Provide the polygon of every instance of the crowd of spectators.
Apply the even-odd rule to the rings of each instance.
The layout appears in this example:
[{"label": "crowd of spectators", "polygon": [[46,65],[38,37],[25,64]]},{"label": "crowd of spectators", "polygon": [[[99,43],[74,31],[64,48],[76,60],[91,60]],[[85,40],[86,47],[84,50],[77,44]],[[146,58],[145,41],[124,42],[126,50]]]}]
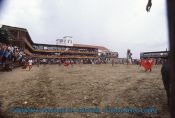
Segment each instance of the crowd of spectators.
[{"label": "crowd of spectators", "polygon": [[61,57],[59,58],[65,57],[70,58],[68,57],[73,58],[74,58],[78,57],[76,58],[81,57],[87,58],[90,57],[95,57],[93,58],[97,57],[93,55],[87,55],[89,56],[85,55],[75,54],[77,55],[73,54],[62,54],[56,55],[53,53],[54,54],[51,53],[49,54],[33,54],[34,57],[47,57],[56,58]]},{"label": "crowd of spectators", "polygon": [[[40,54],[33,54],[33,62],[34,64],[38,63],[43,64],[64,64],[64,62],[70,63],[73,64],[109,64],[113,62],[111,61],[100,58],[98,58],[94,57],[93,59],[89,59],[88,56],[80,55],[74,55],[70,54],[64,55],[55,55],[55,53],[51,54],[44,55]],[[0,43],[0,67],[3,68],[13,68],[14,63],[20,64],[23,65],[27,63],[28,58],[25,54],[23,50],[14,45],[10,44],[8,44]],[[124,64],[126,63],[126,59],[122,58],[118,59],[116,59],[115,63],[118,64]],[[162,62],[162,60],[160,59],[155,59],[155,64],[161,64]],[[66,57],[71,57],[68,59],[63,59],[65,58],[59,59],[55,58],[55,56]],[[133,64],[139,64],[139,60],[134,60],[133,58],[132,63]],[[84,58],[85,59],[78,59],[73,57],[80,57]],[[53,58],[51,59],[46,58],[48,57],[52,57],[53,55]],[[35,58],[38,57],[41,56],[40,58]],[[86,58],[83,57],[88,57]],[[93,58],[93,55],[92,56]]]},{"label": "crowd of spectators", "polygon": [[38,59],[40,58],[33,58],[33,63],[35,64],[39,63],[40,64],[59,64],[60,65],[66,63],[64,62],[71,64],[106,64],[106,62],[105,62],[98,58],[99,59],[87,59],[89,58],[81,59],[63,59],[65,58],[61,59],[58,59],[54,58],[56,59],[52,58],[53,59],[42,58]]},{"label": "crowd of spectators", "polygon": [[57,47],[53,48],[49,48],[51,47],[46,48],[42,47],[44,48],[40,48],[35,46],[33,48],[36,50],[41,50],[54,51],[61,51],[74,52],[81,52],[92,53],[96,53],[97,51],[98,50],[90,49],[85,49],[71,48],[66,47],[60,48],[55,48]]},{"label": "crowd of spectators", "polygon": [[12,45],[13,44],[8,44],[0,43],[0,67],[3,68],[13,68],[13,64],[16,63],[20,64],[21,62],[22,64],[22,61],[25,55],[23,50],[22,50],[16,46]]}]

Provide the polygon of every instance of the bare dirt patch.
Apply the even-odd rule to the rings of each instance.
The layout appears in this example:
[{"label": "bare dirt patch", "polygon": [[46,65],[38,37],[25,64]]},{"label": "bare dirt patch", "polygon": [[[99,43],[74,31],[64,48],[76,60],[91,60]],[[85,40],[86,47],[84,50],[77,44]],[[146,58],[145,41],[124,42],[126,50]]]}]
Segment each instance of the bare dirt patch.
[{"label": "bare dirt patch", "polygon": [[[113,68],[112,65],[75,65],[67,69],[62,66],[54,65],[43,65],[38,68],[34,66],[31,71],[23,70],[19,68],[11,72],[0,72],[0,99],[2,103],[2,110],[7,116],[17,118],[117,118],[130,117],[134,118],[138,118],[142,117],[148,118],[152,117],[157,118],[161,117],[164,118],[169,118],[169,114],[166,95],[161,78],[160,70],[161,66],[154,66],[152,72],[144,72],[144,70],[138,66],[134,65],[115,65]],[[44,112],[36,113],[15,113],[11,111],[11,108],[35,108],[39,109],[48,108],[71,108],[75,109],[84,108],[99,108],[101,112],[93,113],[82,113],[78,112],[68,113],[42,113]],[[102,110],[106,108],[153,108],[157,109],[157,113],[118,113],[106,112]]]}]

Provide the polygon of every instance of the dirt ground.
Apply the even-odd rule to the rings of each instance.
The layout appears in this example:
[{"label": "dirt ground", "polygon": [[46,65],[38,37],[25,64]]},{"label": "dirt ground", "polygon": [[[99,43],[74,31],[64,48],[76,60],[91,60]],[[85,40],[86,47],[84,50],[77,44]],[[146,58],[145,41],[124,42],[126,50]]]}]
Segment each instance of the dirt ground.
[{"label": "dirt ground", "polygon": [[[26,70],[19,68],[15,69],[11,72],[0,72],[0,95],[1,107],[3,114],[11,118],[125,118],[170,118],[169,114],[166,95],[162,81],[160,72],[161,66],[154,66],[152,72],[145,72],[144,69],[136,65],[116,65],[113,67],[110,65],[75,65],[72,67],[66,68],[62,66],[54,65],[41,65],[39,68],[34,66],[31,71]],[[21,113],[12,111],[13,108],[53,109],[66,109],[70,108],[75,109],[88,109],[93,108],[100,109],[100,111],[95,113],[91,112],[81,112],[77,111],[71,112],[41,112]],[[158,112],[152,112],[147,113],[137,112],[133,113],[112,111],[112,110],[117,108],[124,109],[124,108],[137,109],[155,108]],[[104,110],[108,107],[108,112]]]}]

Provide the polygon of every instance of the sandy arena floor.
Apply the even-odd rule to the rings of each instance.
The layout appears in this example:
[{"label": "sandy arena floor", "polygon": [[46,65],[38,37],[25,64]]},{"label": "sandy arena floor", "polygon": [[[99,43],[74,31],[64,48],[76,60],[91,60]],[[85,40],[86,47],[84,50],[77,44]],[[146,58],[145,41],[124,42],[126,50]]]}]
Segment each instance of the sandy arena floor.
[{"label": "sandy arena floor", "polygon": [[[75,65],[67,69],[62,66],[54,65],[41,65],[39,68],[34,66],[31,71],[25,70],[18,68],[10,72],[0,72],[0,100],[2,103],[2,109],[3,113],[11,118],[151,118],[169,118],[169,114],[167,104],[167,100],[166,95],[161,78],[161,74],[160,72],[161,66],[154,66],[152,72],[144,72],[143,68],[135,65],[116,65],[113,67],[110,65]],[[96,108],[100,109],[100,112],[94,113],[83,113],[79,112],[59,113],[58,112],[46,113],[42,112],[38,113],[19,113],[11,112],[12,108],[17,108],[33,108],[40,109],[49,108],[53,109],[64,108],[68,109],[69,108],[75,109],[86,108]],[[143,113],[139,112],[133,113],[121,113],[112,111],[111,113],[104,111],[105,108],[122,108],[138,108],[142,109],[149,108],[155,108],[157,111],[157,113]]]}]

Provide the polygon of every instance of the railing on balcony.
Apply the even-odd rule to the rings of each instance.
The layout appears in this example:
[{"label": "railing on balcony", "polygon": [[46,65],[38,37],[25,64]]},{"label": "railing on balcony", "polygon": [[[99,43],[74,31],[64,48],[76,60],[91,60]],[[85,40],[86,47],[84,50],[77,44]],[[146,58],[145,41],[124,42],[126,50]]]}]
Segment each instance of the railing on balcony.
[{"label": "railing on balcony", "polygon": [[46,52],[59,53],[73,53],[86,54],[98,54],[98,52],[86,52],[80,51],[76,50],[78,51],[66,50],[34,50],[34,52]]},{"label": "railing on balcony", "polygon": [[37,58],[63,58],[67,59],[72,58],[80,59],[84,59],[89,58],[87,59],[92,58],[98,58],[98,56],[55,56],[51,55],[53,56],[47,55],[49,56],[41,55],[32,55],[32,57]]}]

